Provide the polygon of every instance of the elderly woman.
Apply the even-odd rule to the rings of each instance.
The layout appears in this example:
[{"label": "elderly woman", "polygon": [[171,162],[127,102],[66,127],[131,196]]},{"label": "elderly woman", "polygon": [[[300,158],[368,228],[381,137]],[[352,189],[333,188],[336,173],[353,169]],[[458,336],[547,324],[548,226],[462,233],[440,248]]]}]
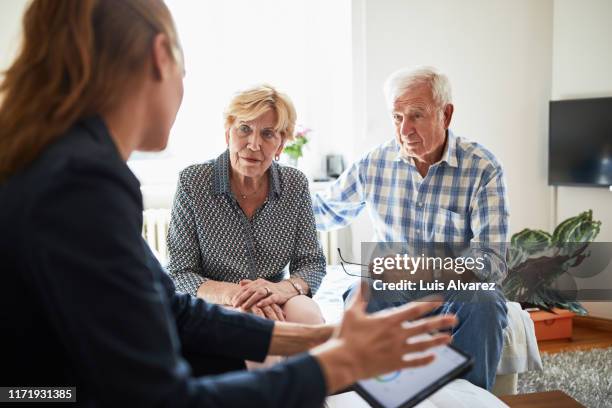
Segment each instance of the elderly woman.
[{"label": "elderly woman", "polygon": [[[189,293],[211,302],[224,305],[272,319],[309,323],[319,323],[323,321],[319,308],[311,297],[317,290],[325,273],[325,258],[317,238],[307,179],[299,170],[276,163],[286,141],[293,138],[296,115],[293,105],[288,97],[269,86],[263,85],[241,92],[234,96],[225,112],[225,137],[228,149],[214,160],[188,167],[181,172],[175,197],[168,236],[169,263],[168,269],[179,291]],[[285,280],[284,271],[288,264],[290,276]]]}]

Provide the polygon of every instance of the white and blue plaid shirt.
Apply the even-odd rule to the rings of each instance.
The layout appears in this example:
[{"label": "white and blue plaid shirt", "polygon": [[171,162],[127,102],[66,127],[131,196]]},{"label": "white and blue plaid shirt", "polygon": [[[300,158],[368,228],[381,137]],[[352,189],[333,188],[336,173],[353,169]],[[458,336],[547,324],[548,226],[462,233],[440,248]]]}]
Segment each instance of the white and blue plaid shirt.
[{"label": "white and blue plaid shirt", "polygon": [[421,176],[413,162],[402,157],[398,143],[393,139],[375,148],[350,167],[325,191],[314,196],[313,205],[318,230],[329,230],[346,226],[367,206],[375,231],[374,242],[422,243],[442,243],[476,248],[489,262],[483,271],[473,271],[479,279],[494,282],[502,282],[506,272],[506,254],[509,213],[502,167],[491,152],[479,144],[456,136],[449,129],[446,144],[441,160],[430,167],[425,177]]}]

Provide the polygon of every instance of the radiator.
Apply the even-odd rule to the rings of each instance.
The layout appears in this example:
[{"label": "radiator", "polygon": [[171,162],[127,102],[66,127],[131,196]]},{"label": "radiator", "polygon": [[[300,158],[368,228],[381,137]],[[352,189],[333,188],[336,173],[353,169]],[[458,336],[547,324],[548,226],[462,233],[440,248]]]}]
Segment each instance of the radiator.
[{"label": "radiator", "polygon": [[[148,209],[143,212],[143,226],[142,235],[149,245],[161,263],[166,264],[168,256],[166,242],[170,218],[170,210],[166,209]],[[334,264],[338,263],[337,257],[338,239],[338,231],[323,232],[319,231],[318,234],[321,245],[328,264]]]},{"label": "radiator", "polygon": [[328,232],[318,231],[318,235],[319,239],[321,245],[328,265],[338,264],[338,257],[337,253],[338,243],[338,230]]},{"label": "radiator", "polygon": [[166,242],[170,219],[170,210],[166,209],[148,209],[143,212],[143,226],[142,235],[149,245],[160,262],[160,263],[165,264],[168,256]]}]

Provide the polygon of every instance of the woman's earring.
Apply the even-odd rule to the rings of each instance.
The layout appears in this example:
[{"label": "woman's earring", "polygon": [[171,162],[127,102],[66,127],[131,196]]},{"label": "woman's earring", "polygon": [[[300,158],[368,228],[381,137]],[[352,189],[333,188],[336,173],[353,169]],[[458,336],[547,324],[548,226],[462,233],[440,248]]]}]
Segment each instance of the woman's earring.
[{"label": "woman's earring", "polygon": [[280,157],[281,156],[277,155],[273,158],[277,161],[279,161]]}]

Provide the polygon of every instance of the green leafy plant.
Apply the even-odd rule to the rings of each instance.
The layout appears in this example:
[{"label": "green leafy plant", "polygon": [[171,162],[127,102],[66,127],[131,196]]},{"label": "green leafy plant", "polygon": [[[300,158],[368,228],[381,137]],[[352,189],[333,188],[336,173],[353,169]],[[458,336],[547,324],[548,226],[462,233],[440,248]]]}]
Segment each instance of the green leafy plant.
[{"label": "green leafy plant", "polygon": [[538,307],[544,310],[549,310],[554,307],[563,308],[582,315],[587,313],[580,303],[566,296],[563,292],[553,287],[554,283],[571,268],[579,265],[584,259],[590,255],[588,248],[600,231],[601,222],[592,220],[592,210],[588,210],[574,217],[569,218],[559,224],[552,234],[541,230],[525,229],[512,236],[509,250],[508,267],[508,275],[503,284],[504,292],[509,299],[519,301],[525,306]]},{"label": "green leafy plant", "polygon": [[308,135],[311,131],[311,129],[300,126],[296,132],[295,137],[293,141],[286,144],[283,151],[288,156],[292,159],[296,161],[303,156],[303,149],[305,145],[309,142]]}]

